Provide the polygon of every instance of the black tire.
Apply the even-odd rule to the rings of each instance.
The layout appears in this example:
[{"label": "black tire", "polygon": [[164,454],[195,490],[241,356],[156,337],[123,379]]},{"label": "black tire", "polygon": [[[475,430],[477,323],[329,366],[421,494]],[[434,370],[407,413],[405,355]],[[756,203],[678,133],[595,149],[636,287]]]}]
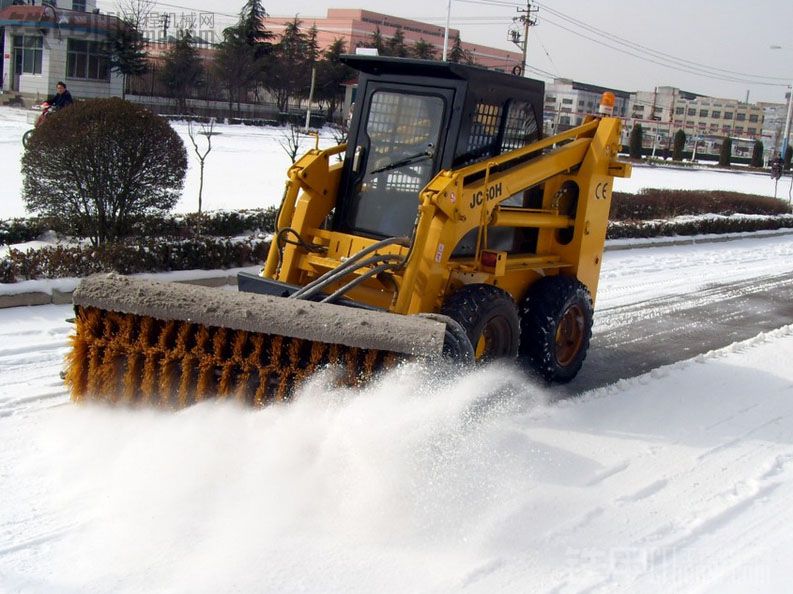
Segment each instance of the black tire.
[{"label": "black tire", "polygon": [[562,383],[572,380],[580,369],[586,356],[591,337],[593,314],[592,300],[587,288],[575,278],[566,276],[543,277],[531,286],[521,305],[521,354],[525,356],[532,367],[547,381]]},{"label": "black tire", "polygon": [[494,286],[482,284],[466,285],[450,296],[441,309],[441,313],[457,321],[465,331],[474,350],[477,361],[490,361],[503,358],[513,358],[517,356],[520,337],[520,323],[516,304],[508,293]]},{"label": "black tire", "polygon": [[462,365],[469,365],[475,361],[475,355],[474,350],[464,328],[455,320],[439,313],[425,313],[417,315],[446,324],[446,328],[442,354],[443,359],[450,362]]},{"label": "black tire", "polygon": [[34,131],[34,129],[31,129],[26,131],[23,135],[22,139],[22,143],[24,148],[27,148],[30,137]]}]

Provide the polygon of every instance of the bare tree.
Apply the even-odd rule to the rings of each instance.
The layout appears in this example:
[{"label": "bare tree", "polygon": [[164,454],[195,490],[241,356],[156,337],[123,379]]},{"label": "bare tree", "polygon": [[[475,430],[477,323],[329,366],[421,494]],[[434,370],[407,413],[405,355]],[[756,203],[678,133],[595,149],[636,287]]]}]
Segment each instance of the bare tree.
[{"label": "bare tree", "polygon": [[293,123],[289,123],[287,127],[282,134],[282,139],[278,141],[280,145],[285,151],[293,163],[296,161],[296,157],[300,149],[302,139],[301,132],[301,127]]},{"label": "bare tree", "polygon": [[[188,121],[188,134],[198,158],[200,167],[200,178],[198,198],[198,227],[200,232],[202,209],[202,199],[204,180],[205,161],[212,148],[212,136],[220,133],[214,131],[215,122],[215,118],[210,118],[209,123],[202,123],[200,131],[196,131],[192,121]],[[206,146],[202,153],[196,138],[197,134],[206,138]]]},{"label": "bare tree", "polygon": [[136,29],[142,33],[151,25],[150,18],[154,16],[154,10],[155,4],[154,0],[117,0],[117,9],[119,14],[124,21],[129,23]]}]

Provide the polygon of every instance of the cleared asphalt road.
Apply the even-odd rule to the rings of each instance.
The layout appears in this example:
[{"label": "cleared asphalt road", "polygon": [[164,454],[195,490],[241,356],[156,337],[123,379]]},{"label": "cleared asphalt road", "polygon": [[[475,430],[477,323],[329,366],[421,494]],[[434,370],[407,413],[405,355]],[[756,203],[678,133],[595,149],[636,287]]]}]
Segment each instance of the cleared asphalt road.
[{"label": "cleared asphalt road", "polygon": [[660,366],[677,362],[755,336],[761,332],[775,329],[793,322],[793,271],[785,274],[726,284],[713,284],[695,293],[654,299],[628,305],[595,310],[597,325],[583,369],[571,383],[559,388],[564,394],[576,394],[586,390],[607,385],[620,379],[637,376]]}]

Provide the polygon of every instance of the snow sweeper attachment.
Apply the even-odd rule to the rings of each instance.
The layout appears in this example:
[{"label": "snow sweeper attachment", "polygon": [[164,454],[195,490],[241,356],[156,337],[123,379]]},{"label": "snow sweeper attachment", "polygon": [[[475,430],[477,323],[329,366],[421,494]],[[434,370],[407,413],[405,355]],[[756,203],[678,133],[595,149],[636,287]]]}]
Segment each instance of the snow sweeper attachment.
[{"label": "snow sweeper attachment", "polygon": [[65,375],[73,398],[183,406],[207,397],[228,397],[259,405],[284,398],[317,368],[336,367],[343,382],[355,384],[404,359],[441,357],[464,363],[518,357],[547,381],[569,381],[579,371],[587,352],[614,177],[630,175],[630,166],[615,159],[620,146],[620,120],[601,114],[586,117],[581,125],[545,139],[541,135],[543,83],[460,64],[365,56],[346,56],[344,61],[361,73],[347,144],[324,150],[312,149],[291,167],[268,258],[260,274],[240,273],[237,292],[169,283],[163,284],[114,275],[86,278],[75,291],[76,329]]}]

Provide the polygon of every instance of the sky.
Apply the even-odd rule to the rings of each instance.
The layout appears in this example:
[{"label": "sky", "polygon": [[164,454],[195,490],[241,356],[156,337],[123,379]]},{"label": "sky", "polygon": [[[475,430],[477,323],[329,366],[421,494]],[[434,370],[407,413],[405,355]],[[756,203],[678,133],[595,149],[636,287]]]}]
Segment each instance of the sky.
[{"label": "sky", "polygon": [[[627,91],[650,90],[655,86],[675,86],[694,93],[743,100],[748,92],[750,101],[784,102],[786,87],[793,78],[793,3],[782,0],[760,0],[749,3],[736,0],[668,0],[664,2],[592,2],[588,0],[543,0],[531,2],[540,10],[534,15],[538,23],[529,32],[528,60],[533,76],[548,81],[557,76]],[[513,50],[518,50],[506,37],[519,7],[525,9],[527,3],[510,0],[451,0],[450,26],[460,30],[462,40]],[[323,17],[328,9],[365,7],[374,11],[441,25],[445,25],[448,2],[441,0],[434,1],[404,0],[398,4],[384,0],[368,0],[364,3],[311,0],[264,0],[264,7],[271,16]],[[232,23],[244,1],[198,0],[156,0],[155,12],[184,13],[213,12],[217,29]],[[117,0],[98,0],[99,9],[108,12],[115,10]],[[677,67],[669,67],[669,56],[677,59]]]}]

